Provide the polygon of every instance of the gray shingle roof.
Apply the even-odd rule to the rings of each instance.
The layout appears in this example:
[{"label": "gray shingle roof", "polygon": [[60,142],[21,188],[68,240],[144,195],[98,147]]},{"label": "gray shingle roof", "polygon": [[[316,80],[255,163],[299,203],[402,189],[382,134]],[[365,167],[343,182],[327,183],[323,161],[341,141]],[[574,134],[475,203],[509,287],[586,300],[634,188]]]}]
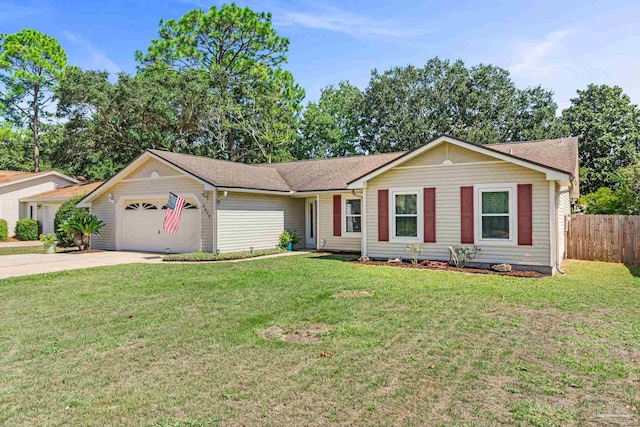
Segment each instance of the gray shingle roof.
[{"label": "gray shingle roof", "polygon": [[[349,183],[365,175],[406,154],[402,152],[370,155],[264,164],[245,164],[159,150],[149,150],[150,152],[216,187],[246,189],[266,190],[286,192],[303,192],[337,190],[344,190]],[[483,147],[503,153],[536,164],[578,176],[578,142],[576,137],[559,139],[483,145]]]},{"label": "gray shingle roof", "polygon": [[153,154],[217,187],[223,187],[245,189],[255,189],[288,192],[292,190],[277,170],[269,168],[263,168],[259,166],[190,155],[158,150],[148,150]]},{"label": "gray shingle roof", "polygon": [[545,166],[572,174],[575,178],[578,176],[578,137],[568,137],[555,139],[494,144],[484,146],[498,151]]}]

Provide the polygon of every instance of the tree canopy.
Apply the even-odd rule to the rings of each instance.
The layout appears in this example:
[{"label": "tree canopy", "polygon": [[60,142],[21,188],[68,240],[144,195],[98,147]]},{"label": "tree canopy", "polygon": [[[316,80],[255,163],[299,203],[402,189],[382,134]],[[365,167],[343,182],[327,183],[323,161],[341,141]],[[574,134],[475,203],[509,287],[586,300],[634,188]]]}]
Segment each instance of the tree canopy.
[{"label": "tree canopy", "polygon": [[553,93],[540,87],[521,89],[516,88],[507,70],[495,66],[482,64],[467,68],[461,60],[454,62],[433,58],[420,68],[412,66],[394,68],[383,73],[374,70],[365,93],[362,120],[362,147],[365,152],[380,152],[396,150],[409,150],[442,133],[450,134],[473,142],[488,143],[523,140],[542,136],[549,137],[557,135],[559,131],[555,115],[557,106],[553,100]]},{"label": "tree canopy", "polygon": [[585,90],[577,90],[578,96],[571,100],[571,106],[563,111],[562,118],[568,127],[572,135],[579,137],[579,148],[580,164],[582,171],[581,189],[585,193],[591,192],[603,186],[613,186],[615,172],[637,162],[640,158],[640,111],[636,105],[632,104],[629,98],[619,86],[591,85]]},{"label": "tree canopy", "polygon": [[31,132],[33,144],[33,155],[34,171],[40,171],[40,153],[39,140],[43,118],[50,117],[51,113],[46,109],[52,102],[53,94],[59,79],[63,74],[67,63],[66,53],[54,38],[31,29],[26,29],[14,34],[0,34],[0,112],[13,123],[20,127],[28,127]]},{"label": "tree canopy", "polygon": [[62,81],[58,94],[58,115],[66,120],[64,136],[65,143],[58,146],[55,152],[57,160],[65,164],[70,173],[81,174],[93,179],[103,179],[111,176],[144,150],[153,148],[215,157],[223,150],[210,142],[218,140],[217,135],[221,132],[219,124],[222,114],[220,98],[210,93],[208,77],[195,72],[172,73],[164,75],[155,73],[132,76],[121,73],[115,83],[110,83],[107,72],[85,71],[71,66]]},{"label": "tree canopy", "polygon": [[296,116],[300,111],[304,91],[295,83],[292,75],[281,67],[287,60],[289,40],[279,36],[273,28],[271,14],[258,12],[232,4],[224,4],[219,8],[214,6],[207,10],[192,10],[179,19],[160,22],[159,38],[153,40],[146,53],[137,52],[136,56],[139,63],[139,70],[144,73],[161,73],[165,76],[168,71],[184,72],[190,70],[195,70],[210,76],[210,91],[224,100],[226,113],[219,122],[226,148],[223,158],[240,161],[271,161],[274,155],[278,157],[289,152],[284,146],[290,143],[296,135]]},{"label": "tree canopy", "polygon": [[330,86],[323,89],[318,102],[311,102],[307,105],[299,127],[300,136],[294,149],[296,158],[317,158],[353,155],[359,153],[360,141],[360,123],[363,105],[363,94],[361,90],[347,82],[341,82],[336,86]]}]

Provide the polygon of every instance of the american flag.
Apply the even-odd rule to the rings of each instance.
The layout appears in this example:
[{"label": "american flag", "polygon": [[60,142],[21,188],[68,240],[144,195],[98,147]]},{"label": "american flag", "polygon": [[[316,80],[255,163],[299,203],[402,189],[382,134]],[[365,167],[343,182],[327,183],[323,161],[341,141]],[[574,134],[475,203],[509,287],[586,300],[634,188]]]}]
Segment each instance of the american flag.
[{"label": "american flag", "polygon": [[181,197],[176,195],[177,194],[170,193],[167,205],[163,227],[165,231],[171,234],[176,234],[178,230],[180,219],[181,214],[183,210],[185,204],[185,200]]}]

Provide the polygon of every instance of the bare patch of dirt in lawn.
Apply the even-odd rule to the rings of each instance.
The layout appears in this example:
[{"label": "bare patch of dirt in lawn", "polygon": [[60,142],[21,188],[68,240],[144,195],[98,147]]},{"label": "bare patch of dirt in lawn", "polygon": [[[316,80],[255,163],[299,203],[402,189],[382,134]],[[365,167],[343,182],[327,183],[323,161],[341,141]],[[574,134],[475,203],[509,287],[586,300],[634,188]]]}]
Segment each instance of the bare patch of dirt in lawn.
[{"label": "bare patch of dirt in lawn", "polygon": [[310,344],[318,343],[322,342],[322,337],[331,331],[330,326],[322,324],[313,324],[302,327],[284,329],[278,326],[271,326],[260,331],[257,332],[259,336],[265,339],[275,341],[283,341],[291,343]]},{"label": "bare patch of dirt in lawn", "polygon": [[369,297],[374,295],[374,291],[364,290],[342,290],[344,291],[337,292],[333,294],[333,298],[343,298],[347,299],[354,298],[360,298]]}]

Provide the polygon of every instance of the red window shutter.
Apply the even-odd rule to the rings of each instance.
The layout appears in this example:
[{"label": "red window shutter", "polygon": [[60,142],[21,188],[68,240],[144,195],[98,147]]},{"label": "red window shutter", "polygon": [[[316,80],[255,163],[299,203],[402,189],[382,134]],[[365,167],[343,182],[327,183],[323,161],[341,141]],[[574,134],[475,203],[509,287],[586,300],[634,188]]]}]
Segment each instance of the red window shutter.
[{"label": "red window shutter", "polygon": [[342,195],[334,195],[333,198],[333,236],[341,236],[341,217],[342,217],[341,213]]},{"label": "red window shutter", "polygon": [[378,190],[378,241],[389,241],[389,190]]},{"label": "red window shutter", "polygon": [[424,234],[424,243],[436,243],[436,188],[424,188],[423,190]]},{"label": "red window shutter", "polygon": [[473,186],[469,186],[465,187],[460,187],[461,219],[461,244],[474,244],[474,190]]},{"label": "red window shutter", "polygon": [[533,242],[532,241],[532,184],[518,184],[517,190],[518,226],[518,245],[526,245],[531,246]]}]

